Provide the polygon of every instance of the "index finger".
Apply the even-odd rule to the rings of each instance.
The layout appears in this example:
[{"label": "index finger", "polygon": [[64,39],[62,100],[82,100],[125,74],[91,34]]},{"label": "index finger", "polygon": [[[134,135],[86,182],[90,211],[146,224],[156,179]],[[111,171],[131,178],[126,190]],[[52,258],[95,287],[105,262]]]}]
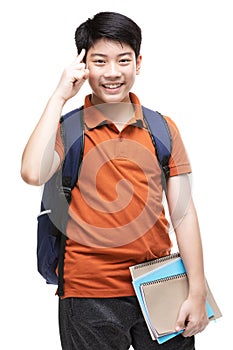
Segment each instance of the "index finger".
[{"label": "index finger", "polygon": [[77,58],[80,63],[82,62],[86,52],[87,51],[83,48],[79,54],[78,54]]}]

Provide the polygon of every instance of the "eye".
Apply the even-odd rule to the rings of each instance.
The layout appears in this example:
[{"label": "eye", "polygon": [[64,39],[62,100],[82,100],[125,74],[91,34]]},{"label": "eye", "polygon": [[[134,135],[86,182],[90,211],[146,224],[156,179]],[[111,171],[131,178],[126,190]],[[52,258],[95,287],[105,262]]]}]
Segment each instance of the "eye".
[{"label": "eye", "polygon": [[129,64],[131,61],[131,59],[127,58],[122,58],[119,62],[121,63],[119,64],[125,65]]},{"label": "eye", "polygon": [[102,65],[106,62],[102,59],[97,59],[93,61],[95,62],[94,63],[97,65]]}]

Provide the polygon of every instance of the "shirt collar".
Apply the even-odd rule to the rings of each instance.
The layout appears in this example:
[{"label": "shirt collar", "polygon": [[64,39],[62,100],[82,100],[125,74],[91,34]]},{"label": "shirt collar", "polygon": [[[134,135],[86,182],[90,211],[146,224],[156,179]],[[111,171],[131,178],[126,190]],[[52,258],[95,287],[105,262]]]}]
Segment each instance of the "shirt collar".
[{"label": "shirt collar", "polygon": [[[101,111],[96,108],[91,102],[91,94],[85,97],[84,106],[84,120],[86,125],[88,129],[92,129],[104,124],[110,124],[113,122],[112,121],[106,118],[101,112]],[[140,103],[140,102],[136,95],[130,92],[130,98],[131,102],[134,106],[134,115],[130,121],[128,123],[129,125],[133,125],[138,127],[141,128],[145,127],[145,123],[143,117],[142,109]]]}]

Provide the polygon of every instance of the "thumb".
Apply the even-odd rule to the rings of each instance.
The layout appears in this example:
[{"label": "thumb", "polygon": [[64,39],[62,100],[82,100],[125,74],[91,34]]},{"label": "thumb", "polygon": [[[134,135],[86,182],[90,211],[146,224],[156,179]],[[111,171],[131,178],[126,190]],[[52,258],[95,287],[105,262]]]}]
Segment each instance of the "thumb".
[{"label": "thumb", "polygon": [[178,331],[180,331],[184,329],[186,325],[186,321],[187,317],[186,313],[183,310],[183,313],[181,309],[180,311],[176,322],[175,330]]}]

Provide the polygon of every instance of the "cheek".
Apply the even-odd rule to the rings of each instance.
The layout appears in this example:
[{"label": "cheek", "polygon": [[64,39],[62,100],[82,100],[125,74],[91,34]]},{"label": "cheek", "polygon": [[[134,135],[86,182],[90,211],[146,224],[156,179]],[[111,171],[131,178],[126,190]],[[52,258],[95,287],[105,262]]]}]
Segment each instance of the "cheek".
[{"label": "cheek", "polygon": [[89,84],[93,91],[94,89],[95,91],[96,87],[100,84],[98,84],[98,80],[95,75],[89,74],[88,80]]},{"label": "cheek", "polygon": [[134,70],[130,70],[132,71],[127,73],[129,74],[125,74],[126,81],[130,84],[132,85],[135,81],[136,79],[137,72]]},{"label": "cheek", "polygon": [[88,79],[89,83],[93,82],[97,80],[97,76],[96,72],[92,67],[88,67],[89,71]]},{"label": "cheek", "polygon": [[101,73],[99,69],[95,67],[91,66],[89,68],[88,66],[89,72],[89,80],[94,81],[98,81],[98,80],[101,75]]}]

